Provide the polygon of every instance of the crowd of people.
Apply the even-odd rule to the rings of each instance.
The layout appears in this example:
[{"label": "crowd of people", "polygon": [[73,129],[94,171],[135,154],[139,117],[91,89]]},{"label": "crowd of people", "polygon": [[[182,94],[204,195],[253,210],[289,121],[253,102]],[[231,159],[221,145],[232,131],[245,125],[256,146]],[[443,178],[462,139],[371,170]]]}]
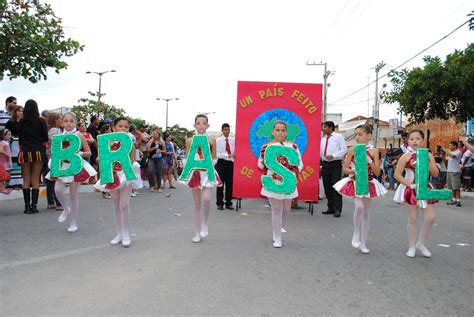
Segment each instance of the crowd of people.
[{"label": "crowd of people", "polygon": [[[67,232],[76,232],[78,228],[78,189],[81,184],[92,184],[107,199],[112,199],[115,216],[117,235],[109,242],[114,246],[120,243],[127,248],[131,243],[128,229],[130,214],[130,197],[136,197],[143,186],[142,178],[148,180],[150,192],[165,192],[165,197],[170,197],[183,165],[182,159],[189,153],[192,137],[186,140],[186,150],[178,146],[169,131],[162,133],[157,126],[147,131],[146,125],[134,126],[125,118],[106,118],[101,120],[96,116],[91,116],[89,125],[77,121],[76,115],[71,112],[61,114],[45,111],[40,114],[35,100],[26,100],[24,108],[18,105],[15,96],[6,99],[6,109],[0,113],[0,193],[7,194],[16,186],[20,185],[23,193],[26,214],[37,214],[40,183],[46,184],[47,208],[62,211],[57,221],[64,222],[70,217],[71,221]],[[355,130],[355,141],[366,146],[369,192],[365,195],[356,195],[355,184],[354,146],[348,148],[343,137],[335,131],[335,122],[328,121],[323,123],[323,136],[320,144],[321,176],[327,203],[327,210],[321,213],[341,217],[343,203],[342,196],[353,197],[355,208],[353,216],[354,226],[352,245],[366,255],[370,252],[366,244],[369,227],[369,211],[371,199],[383,196],[390,190],[395,190],[394,197],[395,203],[406,204],[408,215],[408,233],[409,249],[406,256],[414,257],[417,249],[426,257],[432,256],[425,244],[434,221],[433,201],[417,200],[414,183],[416,150],[424,146],[424,135],[422,131],[413,130],[403,135],[400,148],[387,150],[384,154],[371,144],[372,126],[368,124],[358,126]],[[216,186],[216,204],[218,210],[234,210],[232,192],[235,151],[235,139],[230,134],[230,126],[225,122],[221,127],[221,136],[208,139],[215,170],[215,179],[203,171],[194,171],[189,179],[183,182],[192,190],[196,230],[192,241],[198,243],[209,234],[208,222],[211,191]],[[449,143],[449,152],[438,146],[429,156],[430,183],[433,188],[450,188],[454,197],[446,204],[461,207],[460,196],[461,188],[471,192],[473,145],[467,142],[467,138],[462,138],[461,142],[454,140]],[[132,139],[134,146],[130,154],[136,180],[128,181],[120,164],[113,166],[114,182],[109,184],[101,184],[99,177],[99,166],[98,135],[124,131]],[[66,134],[76,134],[82,142],[80,153],[84,161],[83,170],[75,176],[51,177],[49,161],[51,157],[52,137]],[[262,187],[261,195],[267,197],[272,211],[273,247],[282,248],[282,233],[286,232],[283,225],[289,214],[292,204],[299,196],[296,188],[290,193],[275,193]],[[296,144],[287,140],[287,129],[285,121],[277,121],[272,130],[273,140],[263,146],[258,163],[260,169],[277,181],[282,179],[266,166],[264,156],[266,148],[273,144],[294,149],[299,157],[298,166],[291,166],[285,158],[278,161],[295,174],[302,170],[303,163]],[[205,135],[209,125],[206,115],[199,115],[195,117],[194,127],[197,135]],[[424,213],[424,220],[418,240],[415,235],[419,208]],[[121,145],[119,141],[112,143],[112,149],[119,149]],[[197,152],[195,159],[202,159],[202,152]],[[69,201],[64,194],[68,187],[70,195]]]}]

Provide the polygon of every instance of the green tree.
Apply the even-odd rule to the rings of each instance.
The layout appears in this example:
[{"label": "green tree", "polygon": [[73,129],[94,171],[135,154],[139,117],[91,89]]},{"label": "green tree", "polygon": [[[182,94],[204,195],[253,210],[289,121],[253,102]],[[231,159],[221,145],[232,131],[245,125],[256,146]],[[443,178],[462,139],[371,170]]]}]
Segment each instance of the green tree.
[{"label": "green tree", "polygon": [[186,139],[192,137],[194,134],[194,130],[189,130],[185,127],[181,127],[177,124],[174,125],[168,128],[167,132],[168,131],[172,137],[174,137],[177,144],[177,145],[181,146],[185,146],[185,143]]},{"label": "green tree", "polygon": [[[107,118],[112,118],[112,119],[123,116],[126,116],[125,110],[121,108],[111,105],[109,105],[101,101],[100,104],[98,101],[88,98],[82,98],[78,100],[79,104],[72,107],[72,111],[76,114],[78,121],[85,122],[87,123],[90,116],[95,115],[102,119]],[[92,97],[95,94],[90,93]]]},{"label": "green tree", "polygon": [[46,72],[48,68],[53,68],[57,74],[69,65],[62,58],[72,56],[83,50],[83,46],[77,41],[65,37],[61,18],[57,17],[49,4],[42,3],[38,0],[0,0],[0,81],[6,76],[10,78],[22,77],[34,83],[47,77]]},{"label": "green tree", "polygon": [[408,115],[411,123],[419,123],[434,119],[444,119],[453,118],[458,122],[466,122],[474,113],[474,67],[474,44],[470,44],[464,51],[456,50],[447,56],[444,62],[438,57],[428,56],[424,58],[425,66],[415,68],[411,70],[391,71],[388,75],[394,88],[389,92],[383,93],[381,97],[386,103],[399,103],[399,110]]}]

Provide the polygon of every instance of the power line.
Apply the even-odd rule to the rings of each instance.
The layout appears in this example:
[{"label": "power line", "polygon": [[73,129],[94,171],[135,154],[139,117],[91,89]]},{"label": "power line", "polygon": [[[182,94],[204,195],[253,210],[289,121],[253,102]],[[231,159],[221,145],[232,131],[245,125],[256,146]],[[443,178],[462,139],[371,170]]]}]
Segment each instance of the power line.
[{"label": "power line", "polygon": [[[418,56],[431,48],[437,44],[451,35],[469,22],[471,20],[467,20],[467,21],[460,25],[452,31],[426,48],[421,51],[415,55],[392,70],[396,70],[411,61]],[[333,104],[334,104],[347,98],[365,89],[374,83],[377,80],[373,80],[373,81],[361,88],[339,99],[332,103]],[[379,77],[379,79],[386,77],[389,73],[390,72],[387,72]]]}]

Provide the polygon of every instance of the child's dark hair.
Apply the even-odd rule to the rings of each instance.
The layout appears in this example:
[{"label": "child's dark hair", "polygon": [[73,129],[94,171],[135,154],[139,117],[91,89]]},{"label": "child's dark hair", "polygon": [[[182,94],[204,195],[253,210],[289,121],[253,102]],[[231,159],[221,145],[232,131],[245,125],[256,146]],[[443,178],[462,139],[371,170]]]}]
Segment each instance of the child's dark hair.
[{"label": "child's dark hair", "polygon": [[459,146],[459,143],[456,141],[451,141],[449,144],[454,146],[457,147]]},{"label": "child's dark hair", "polygon": [[364,130],[363,131],[367,134],[372,134],[373,132],[373,126],[369,124],[363,124],[358,126],[357,126],[354,131],[358,129]]},{"label": "child's dark hair", "polygon": [[115,127],[118,123],[119,122],[123,120],[127,121],[128,123],[128,118],[124,117],[117,117],[119,118],[115,118],[113,122],[113,124]]},{"label": "child's dark hair", "polygon": [[196,115],[195,119],[195,123],[196,123],[198,118],[203,118],[207,121],[205,122],[208,123],[208,117],[204,114],[200,114]]},{"label": "child's dark hair", "polygon": [[408,131],[407,138],[411,138],[409,137],[414,133],[419,133],[424,141],[424,135],[423,131],[416,129],[415,130],[411,130],[409,133]]}]

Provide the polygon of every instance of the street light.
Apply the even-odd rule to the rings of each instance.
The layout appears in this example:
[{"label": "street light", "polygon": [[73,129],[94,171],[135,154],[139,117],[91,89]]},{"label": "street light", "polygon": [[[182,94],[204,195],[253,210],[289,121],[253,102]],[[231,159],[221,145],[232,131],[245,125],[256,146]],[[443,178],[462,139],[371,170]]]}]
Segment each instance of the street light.
[{"label": "street light", "polygon": [[156,100],[162,100],[166,101],[166,126],[165,131],[168,130],[168,102],[174,100],[179,100],[179,98],[156,98]]},{"label": "street light", "polygon": [[116,70],[109,70],[107,71],[99,72],[91,71],[87,71],[86,74],[92,74],[90,73],[97,74],[99,77],[99,83],[98,98],[98,102],[100,105],[100,100],[102,95],[101,92],[101,79],[104,74],[112,72],[116,72]]},{"label": "street light", "polygon": [[327,113],[327,88],[329,87],[327,84],[327,78],[331,75],[335,74],[335,72],[333,71],[327,70],[327,64],[326,62],[314,63],[316,62],[310,63],[306,62],[307,66],[324,66],[324,71],[323,80],[324,78],[323,87],[323,106],[322,121],[324,122],[326,121]]}]

